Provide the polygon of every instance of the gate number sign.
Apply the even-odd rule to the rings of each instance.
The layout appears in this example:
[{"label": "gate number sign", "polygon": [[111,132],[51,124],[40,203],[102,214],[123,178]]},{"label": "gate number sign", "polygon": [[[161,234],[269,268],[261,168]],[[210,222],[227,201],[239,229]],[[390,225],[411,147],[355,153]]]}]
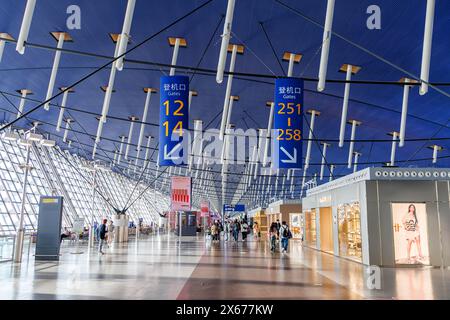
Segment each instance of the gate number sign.
[{"label": "gate number sign", "polygon": [[[164,76],[160,78],[160,108],[159,151],[159,166],[173,166],[186,164],[187,152],[184,152],[184,138],[187,133],[189,116],[188,115],[189,79],[189,77],[183,76]],[[186,136],[186,141],[188,140]]]},{"label": "gate number sign", "polygon": [[303,91],[304,85],[303,80],[294,78],[281,78],[276,80],[275,84],[274,105],[274,124],[272,132],[272,155],[273,159],[272,166],[275,168],[294,168],[301,169],[302,167],[303,113]]}]

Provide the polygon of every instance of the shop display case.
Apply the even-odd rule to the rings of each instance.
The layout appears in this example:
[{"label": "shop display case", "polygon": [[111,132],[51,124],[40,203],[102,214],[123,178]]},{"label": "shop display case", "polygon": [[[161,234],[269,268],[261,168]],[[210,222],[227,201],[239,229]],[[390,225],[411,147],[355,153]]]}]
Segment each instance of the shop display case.
[{"label": "shop display case", "polygon": [[339,255],[345,257],[353,259],[358,261],[362,261],[362,250],[360,212],[360,207],[359,202],[354,202],[354,203],[338,205],[337,209],[339,226],[338,224],[339,250]]},{"label": "shop display case", "polygon": [[316,211],[317,210],[313,209],[310,211],[305,211],[305,240],[308,245],[315,246],[316,244]]},{"label": "shop display case", "polygon": [[267,235],[267,227],[268,229],[267,222],[267,217],[264,211],[262,210],[254,214],[253,221],[258,223],[260,229],[261,237],[263,237]]},{"label": "shop display case", "polygon": [[301,214],[297,213],[291,213],[290,216],[290,227],[292,234],[293,239],[301,239],[302,235],[303,226],[301,222]]}]

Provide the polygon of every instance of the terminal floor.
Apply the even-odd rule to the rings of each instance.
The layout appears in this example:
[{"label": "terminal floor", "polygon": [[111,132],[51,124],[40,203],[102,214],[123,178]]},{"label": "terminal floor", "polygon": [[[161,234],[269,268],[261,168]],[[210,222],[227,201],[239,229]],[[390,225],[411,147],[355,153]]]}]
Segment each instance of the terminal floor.
[{"label": "terminal floor", "polygon": [[0,299],[211,299],[450,299],[450,270],[434,268],[382,268],[380,289],[370,289],[366,286],[367,280],[366,268],[360,264],[311,249],[291,241],[288,254],[271,253],[266,243],[257,241],[211,243],[202,237],[185,237],[180,242],[176,236],[151,236],[124,244],[117,244],[106,250],[106,255],[102,256],[82,245],[78,248],[68,243],[63,244],[60,262],[34,262],[33,248],[24,250],[24,260],[21,265],[10,262],[0,263]]}]

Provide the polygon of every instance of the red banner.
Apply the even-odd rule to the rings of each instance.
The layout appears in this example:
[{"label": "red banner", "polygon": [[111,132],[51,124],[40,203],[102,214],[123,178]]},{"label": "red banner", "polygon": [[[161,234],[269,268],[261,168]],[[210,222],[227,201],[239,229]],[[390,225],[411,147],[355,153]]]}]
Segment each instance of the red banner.
[{"label": "red banner", "polygon": [[204,217],[208,217],[209,215],[209,202],[207,201],[202,201],[201,204],[201,216]]},{"label": "red banner", "polygon": [[174,211],[189,211],[191,208],[191,177],[184,177],[176,176],[171,178],[171,209]]}]

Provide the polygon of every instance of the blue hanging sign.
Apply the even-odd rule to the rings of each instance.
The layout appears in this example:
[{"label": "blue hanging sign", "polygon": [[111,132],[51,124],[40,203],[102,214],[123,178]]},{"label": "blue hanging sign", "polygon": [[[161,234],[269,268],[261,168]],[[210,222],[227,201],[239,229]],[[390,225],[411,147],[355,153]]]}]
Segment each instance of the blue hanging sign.
[{"label": "blue hanging sign", "polygon": [[304,84],[303,80],[294,78],[281,78],[276,80],[275,84],[274,105],[274,123],[272,133],[272,168],[293,168],[302,169],[303,112],[303,92]]},{"label": "blue hanging sign", "polygon": [[188,139],[186,136],[188,133],[188,123],[189,119],[188,112],[189,82],[189,77],[185,76],[164,76],[160,78],[160,109],[159,152],[159,166],[173,166],[182,165],[187,163],[187,148]]},{"label": "blue hanging sign", "polygon": [[243,204],[238,204],[234,205],[224,204],[223,207],[223,212],[245,212],[245,205]]}]

